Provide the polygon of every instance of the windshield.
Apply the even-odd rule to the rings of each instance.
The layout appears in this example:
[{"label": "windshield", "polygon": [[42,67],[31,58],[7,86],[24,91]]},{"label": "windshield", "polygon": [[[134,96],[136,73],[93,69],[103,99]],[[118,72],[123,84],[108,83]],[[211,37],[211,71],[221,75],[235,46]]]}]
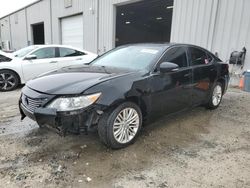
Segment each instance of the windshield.
[{"label": "windshield", "polygon": [[35,46],[29,46],[24,48],[23,48],[19,50],[18,50],[12,54],[16,57],[20,57],[20,58],[25,56],[30,52],[39,47]]},{"label": "windshield", "polygon": [[163,51],[163,47],[158,47],[152,46],[154,47],[148,46],[127,46],[129,47],[124,47],[115,49],[109,52],[98,58],[91,63],[91,65],[97,66],[101,66],[119,68],[131,69],[138,70],[147,69],[152,63],[157,58],[161,55]]}]

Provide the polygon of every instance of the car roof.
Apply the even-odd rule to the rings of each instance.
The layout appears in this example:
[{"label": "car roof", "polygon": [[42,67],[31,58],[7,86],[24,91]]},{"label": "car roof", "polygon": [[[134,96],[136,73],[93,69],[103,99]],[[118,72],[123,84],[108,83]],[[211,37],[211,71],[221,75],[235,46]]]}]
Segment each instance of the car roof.
[{"label": "car roof", "polygon": [[40,48],[41,47],[62,47],[75,48],[75,47],[69,45],[65,45],[53,44],[46,44],[42,45],[32,45],[30,46],[35,46]]},{"label": "car roof", "polygon": [[123,46],[138,46],[153,47],[168,47],[174,44],[175,43],[134,43],[130,44],[122,45]]},{"label": "car roof", "polygon": [[92,52],[82,49],[68,45],[53,44],[45,44],[43,45],[32,45],[30,46],[35,46],[39,48],[52,47],[56,47],[69,48],[80,51],[85,53],[97,55]]},{"label": "car roof", "polygon": [[192,47],[197,48],[204,51],[212,56],[218,61],[223,61],[213,53],[205,48],[197,45],[184,43],[162,42],[158,42],[160,43],[140,43],[128,44],[120,46],[119,47],[136,46],[153,47],[162,47],[164,51],[165,50],[166,50],[171,47],[177,46],[181,46]]},{"label": "car roof", "polygon": [[120,47],[133,46],[138,46],[153,47],[161,47],[166,49],[170,47],[176,46],[180,46],[193,47],[198,48],[202,50],[204,50],[210,53],[211,53],[210,51],[200,46],[199,46],[192,44],[182,43],[164,42],[160,42],[158,43],[140,43],[128,44],[120,46]]},{"label": "car roof", "polygon": [[187,46],[192,47],[203,48],[203,47],[192,44],[183,43],[165,42],[160,42],[158,43],[135,43],[123,45],[121,46],[153,46],[157,47],[157,46],[161,47],[165,47],[168,48],[166,47],[177,46]]}]

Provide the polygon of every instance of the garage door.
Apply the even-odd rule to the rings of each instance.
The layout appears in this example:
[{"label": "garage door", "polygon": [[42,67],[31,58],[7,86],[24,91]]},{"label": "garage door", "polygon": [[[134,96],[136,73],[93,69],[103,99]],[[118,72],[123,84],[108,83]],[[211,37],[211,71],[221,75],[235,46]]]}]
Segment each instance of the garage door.
[{"label": "garage door", "polygon": [[65,45],[70,45],[74,47],[81,48],[82,50],[83,46],[83,16],[81,15],[77,15],[79,16],[75,16],[64,18],[61,21],[61,26],[62,32],[61,30],[62,36],[62,44]]},{"label": "garage door", "polygon": [[134,3],[117,6],[116,14],[116,46],[132,43],[155,42],[169,42],[170,40],[171,29],[173,9],[173,0],[147,0]]}]

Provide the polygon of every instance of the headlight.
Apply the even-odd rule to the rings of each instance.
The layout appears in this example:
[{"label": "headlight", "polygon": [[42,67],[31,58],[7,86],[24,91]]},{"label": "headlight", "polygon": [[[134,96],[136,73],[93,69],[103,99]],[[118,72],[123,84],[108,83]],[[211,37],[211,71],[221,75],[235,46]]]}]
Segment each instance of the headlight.
[{"label": "headlight", "polygon": [[98,98],[100,97],[101,93],[97,93],[95,94],[82,96],[76,97],[61,97],[56,99],[50,103],[47,107],[48,108],[54,108],[58,110],[56,111],[69,111],[76,110],[90,106],[92,104],[97,101]]}]

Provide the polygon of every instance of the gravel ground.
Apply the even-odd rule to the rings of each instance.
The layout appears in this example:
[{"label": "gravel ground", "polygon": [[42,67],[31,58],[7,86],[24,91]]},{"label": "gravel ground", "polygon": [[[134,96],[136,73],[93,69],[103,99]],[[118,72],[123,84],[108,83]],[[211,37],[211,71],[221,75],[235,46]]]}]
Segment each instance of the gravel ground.
[{"label": "gravel ground", "polygon": [[172,117],[165,117],[158,121],[145,127],[136,143],[125,149],[113,151],[108,149],[100,143],[96,131],[88,135],[68,136],[63,138],[45,129],[39,129],[36,123],[26,118],[23,122],[20,122],[17,104],[20,90],[6,93],[0,93],[0,187],[118,187],[161,187],[227,187],[250,187],[250,94],[231,88],[224,97],[222,104],[217,110],[210,111],[200,107]]}]

